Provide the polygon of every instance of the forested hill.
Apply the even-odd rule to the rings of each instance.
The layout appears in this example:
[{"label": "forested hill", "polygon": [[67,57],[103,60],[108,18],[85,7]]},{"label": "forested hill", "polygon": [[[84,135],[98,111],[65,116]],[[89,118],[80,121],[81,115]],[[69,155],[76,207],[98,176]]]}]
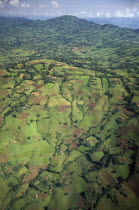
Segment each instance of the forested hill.
[{"label": "forested hill", "polygon": [[8,17],[0,17],[0,30],[1,30],[3,29],[1,28],[6,29],[13,27],[17,25],[21,25],[23,23],[27,22],[31,22],[33,21],[26,18],[12,17],[14,18]]},{"label": "forested hill", "polygon": [[[0,26],[4,28],[1,32],[1,38],[2,36],[1,42],[6,42],[6,46],[8,44],[16,46],[20,46],[21,41],[23,45],[28,44],[28,41],[33,41],[32,45],[36,46],[39,43],[43,41],[48,42],[55,41],[55,44],[70,44],[78,46],[83,45],[89,46],[94,44],[95,46],[100,45],[105,47],[112,46],[118,46],[122,44],[126,44],[129,40],[133,44],[137,42],[139,43],[139,36],[134,30],[130,29],[122,29],[117,26],[107,24],[102,26],[98,24],[84,20],[78,18],[73,16],[60,16],[62,17],[53,18],[45,21],[41,20],[34,21],[30,21],[26,19],[12,19],[0,18]],[[8,27],[8,31],[7,29],[6,25]],[[5,30],[6,27],[6,32]]]},{"label": "forested hill", "polygon": [[1,131],[0,150],[0,209],[15,210],[47,210],[61,210],[86,209],[100,210],[104,209],[115,210],[139,209],[139,192],[138,188],[139,178],[139,117],[139,33],[131,29],[124,29],[111,25],[100,25],[71,16],[64,16],[44,21],[37,21],[22,19],[1,19],[0,28],[0,86],[0,127]]},{"label": "forested hill", "polygon": [[[19,18],[13,19],[0,18],[0,47],[2,50],[2,55],[8,58],[15,55],[15,52],[11,53],[11,51],[17,49],[17,52],[20,48],[20,54],[16,53],[16,57],[22,57],[21,50],[27,53],[27,57],[32,55],[36,57],[41,56],[48,56],[46,57],[66,62],[69,62],[69,60],[77,60],[83,53],[85,58],[91,59],[95,56],[91,54],[101,49],[105,49],[112,54],[114,49],[116,50],[116,53],[120,55],[125,54],[123,51],[132,47],[133,47],[135,51],[139,51],[135,48],[137,48],[139,44],[139,34],[137,31],[130,29],[123,29],[117,26],[109,25],[104,25],[102,26],[98,24],[84,20],[78,18],[73,16],[63,16],[59,17],[46,20],[38,20],[36,21]],[[77,52],[78,50],[74,47],[82,48]],[[6,52],[8,48],[10,51]]]}]

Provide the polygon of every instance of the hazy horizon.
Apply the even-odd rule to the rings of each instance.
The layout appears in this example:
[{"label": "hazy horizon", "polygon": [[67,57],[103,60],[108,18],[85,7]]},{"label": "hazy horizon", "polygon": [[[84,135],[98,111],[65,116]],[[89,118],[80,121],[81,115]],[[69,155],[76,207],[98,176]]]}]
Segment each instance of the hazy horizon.
[{"label": "hazy horizon", "polygon": [[128,17],[132,18],[135,17],[135,18],[139,17],[139,1],[137,0],[85,0],[87,1],[79,0],[67,0],[66,2],[63,0],[55,0],[57,1],[49,0],[0,0],[0,16],[11,16],[24,17],[28,16],[32,17],[39,16],[50,17],[66,15],[73,15],[79,17],[86,17],[90,18],[101,17],[105,18],[116,17]]}]

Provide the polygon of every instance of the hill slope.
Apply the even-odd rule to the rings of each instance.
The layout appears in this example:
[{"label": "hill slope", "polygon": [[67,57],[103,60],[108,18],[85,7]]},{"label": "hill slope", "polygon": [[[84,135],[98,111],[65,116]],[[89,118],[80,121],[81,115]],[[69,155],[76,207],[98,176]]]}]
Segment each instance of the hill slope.
[{"label": "hill slope", "polygon": [[124,29],[111,25],[102,26],[70,16],[64,16],[45,21],[33,21],[19,20],[9,22],[3,18],[0,44],[1,48],[0,57],[1,76],[0,83],[0,126],[1,130],[0,151],[0,184],[1,188],[0,195],[0,209],[21,209],[30,210],[55,209],[59,210],[88,209],[101,210],[105,208],[117,210],[138,209],[139,205],[138,182],[139,160],[138,153],[139,143],[138,139],[139,135],[139,79],[139,34],[135,30]]}]

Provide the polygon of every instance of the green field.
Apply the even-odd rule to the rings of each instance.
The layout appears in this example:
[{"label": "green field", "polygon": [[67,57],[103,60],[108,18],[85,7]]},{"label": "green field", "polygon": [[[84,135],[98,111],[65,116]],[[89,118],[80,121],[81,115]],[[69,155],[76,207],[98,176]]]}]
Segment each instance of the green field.
[{"label": "green field", "polygon": [[[139,193],[137,187],[139,180],[138,174],[139,166],[139,158],[138,153],[139,121],[138,116],[139,112],[138,69],[139,59],[138,55],[135,56],[136,49],[139,49],[139,43],[135,44],[139,39],[139,35],[130,30],[126,29],[129,34],[133,36],[131,42],[134,47],[130,50],[130,41],[124,42],[124,38],[116,38],[113,44],[113,48],[106,44],[111,41],[109,36],[112,32],[117,34],[124,33],[124,29],[120,29],[116,33],[114,28],[107,30],[97,26],[94,33],[94,39],[98,39],[98,43],[91,44],[93,35],[89,24],[85,28],[88,38],[84,39],[84,30],[77,39],[71,28],[71,34],[66,33],[61,45],[59,41],[62,32],[58,31],[57,38],[53,36],[49,42],[54,40],[56,46],[50,46],[44,51],[42,41],[44,41],[44,46],[48,44],[46,37],[50,34],[44,29],[45,24],[42,20],[42,25],[37,25],[35,36],[38,37],[37,45],[32,44],[31,50],[29,44],[32,36],[31,32],[37,23],[31,21],[30,26],[25,25],[23,28],[19,25],[12,29],[13,33],[7,42],[7,48],[3,43],[3,55],[0,60],[1,64],[0,95],[0,124],[1,128],[0,147],[0,209],[4,210],[41,210],[45,209],[52,210],[73,210],[77,209],[98,210],[126,210],[130,209],[135,210],[139,209]],[[53,30],[50,26],[53,22],[49,25],[46,20],[46,26],[49,32],[53,34],[55,27],[61,27],[61,20],[69,24],[71,16],[68,20],[60,19],[55,20]],[[13,46],[13,38],[18,28],[25,33],[18,35],[22,41],[20,46]],[[8,39],[8,31],[6,35],[3,34],[2,40]],[[41,30],[45,30],[42,34],[39,41],[39,35]],[[102,43],[105,34],[106,36],[106,41]],[[54,57],[53,47],[55,47],[56,52]],[[78,25],[84,24],[80,19]],[[125,48],[120,52],[122,44]],[[31,28],[27,33],[27,27]]]}]

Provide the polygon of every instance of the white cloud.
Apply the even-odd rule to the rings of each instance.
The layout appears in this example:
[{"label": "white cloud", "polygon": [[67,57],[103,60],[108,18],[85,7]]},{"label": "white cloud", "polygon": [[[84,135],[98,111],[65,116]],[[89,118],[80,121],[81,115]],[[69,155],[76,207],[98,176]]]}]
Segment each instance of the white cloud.
[{"label": "white cloud", "polygon": [[81,11],[80,13],[81,15],[85,15],[87,13],[85,11]]},{"label": "white cloud", "polygon": [[101,12],[97,12],[95,16],[98,17],[106,17],[107,18],[112,17],[110,13],[111,12],[105,12],[107,13]]},{"label": "white cloud", "polygon": [[10,0],[10,2],[9,3],[13,6],[18,7],[19,5],[19,0]]},{"label": "white cloud", "polygon": [[126,9],[125,13],[125,17],[134,17],[135,15],[135,14],[136,10],[135,12],[133,8],[133,10],[127,9]]},{"label": "white cloud", "polygon": [[111,15],[108,11],[106,14],[105,12],[105,17],[110,18],[111,16]]},{"label": "white cloud", "polygon": [[22,2],[21,7],[25,8],[29,8],[30,6],[30,4],[28,3],[23,3]]},{"label": "white cloud", "polygon": [[121,11],[117,11],[115,16],[118,17],[124,17],[124,15]]},{"label": "white cloud", "polygon": [[136,15],[133,13],[128,13],[127,15],[126,13],[124,17],[134,17]]},{"label": "white cloud", "polygon": [[97,17],[100,17],[101,15],[100,11],[99,13],[98,11],[96,14]]},{"label": "white cloud", "polygon": [[129,11],[131,10],[127,8],[125,11],[127,13],[131,12]]},{"label": "white cloud", "polygon": [[123,10],[125,11],[117,11],[115,15],[117,17],[135,17],[137,14],[136,10],[132,9],[134,10],[128,9]]},{"label": "white cloud", "polygon": [[80,11],[78,15],[77,13],[77,16],[84,17],[86,16],[87,12],[85,11]]},{"label": "white cloud", "polygon": [[51,4],[53,7],[59,8],[60,6],[58,2],[54,1],[52,1]]}]

